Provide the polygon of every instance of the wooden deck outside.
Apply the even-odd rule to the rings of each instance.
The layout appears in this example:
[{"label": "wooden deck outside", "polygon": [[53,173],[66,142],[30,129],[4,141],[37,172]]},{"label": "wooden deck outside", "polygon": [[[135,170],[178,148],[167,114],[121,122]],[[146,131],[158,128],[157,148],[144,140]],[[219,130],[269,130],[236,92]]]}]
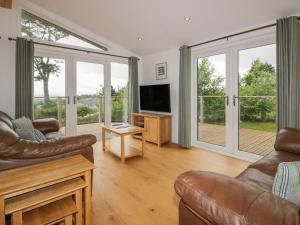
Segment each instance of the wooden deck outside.
[{"label": "wooden deck outside", "polygon": [[[240,128],[239,149],[242,151],[259,155],[266,155],[272,151],[273,149],[276,134],[272,132],[268,132],[251,129]],[[202,123],[198,123],[198,140],[205,142],[222,146],[225,146],[225,126],[212,124]]]},{"label": "wooden deck outside", "polygon": [[[247,152],[259,155],[266,155],[272,151],[275,142],[275,138],[276,134],[272,132],[259,131],[259,130],[240,128],[239,149],[242,151]],[[217,125],[204,123],[198,123],[199,130],[198,135],[198,140],[209,143],[221,146],[225,146],[225,127],[221,125]],[[102,135],[101,132],[101,123],[95,123],[91,124],[85,124],[77,126],[77,135],[86,134],[92,134],[96,136],[98,140],[101,140]],[[64,129],[61,130],[64,131]]]}]

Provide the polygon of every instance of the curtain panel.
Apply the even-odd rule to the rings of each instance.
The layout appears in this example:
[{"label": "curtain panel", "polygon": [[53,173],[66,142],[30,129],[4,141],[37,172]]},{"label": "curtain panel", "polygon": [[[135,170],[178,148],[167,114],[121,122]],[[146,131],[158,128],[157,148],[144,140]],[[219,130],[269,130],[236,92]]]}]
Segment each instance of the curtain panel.
[{"label": "curtain panel", "polygon": [[299,18],[295,17],[290,17],[277,20],[277,30],[276,28],[277,36],[277,81],[278,113],[277,117],[278,119],[277,124],[279,129],[287,127],[300,128],[300,23]]},{"label": "curtain panel", "polygon": [[180,57],[179,80],[179,124],[178,139],[178,143],[181,147],[186,148],[191,148],[191,49],[187,46],[182,46],[180,49]]},{"label": "curtain panel", "polygon": [[131,113],[138,112],[139,112],[139,92],[138,87],[139,89],[138,78],[138,58],[134,57],[130,57],[128,60],[129,73],[128,90],[128,107],[129,121],[131,117]]},{"label": "curtain panel", "polygon": [[33,115],[33,83],[34,61],[34,45],[32,41],[29,41],[23,38],[17,38],[16,43],[16,64],[15,87],[15,117],[18,118],[24,116],[32,119]]}]

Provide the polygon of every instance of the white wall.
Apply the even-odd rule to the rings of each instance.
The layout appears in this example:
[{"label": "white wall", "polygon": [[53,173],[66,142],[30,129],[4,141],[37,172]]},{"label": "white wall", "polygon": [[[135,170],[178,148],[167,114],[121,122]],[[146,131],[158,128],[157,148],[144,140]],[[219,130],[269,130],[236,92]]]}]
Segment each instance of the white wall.
[{"label": "white wall", "polygon": [[17,36],[18,30],[16,27],[16,22],[18,18],[16,11],[16,4],[13,5],[14,9],[10,10],[2,8],[0,8],[0,36],[2,37],[0,40],[0,110],[4,111],[11,115],[14,115],[14,106],[15,92],[14,88],[15,84],[14,74],[15,68],[15,56],[14,58],[15,47],[14,43],[8,41],[8,37],[13,37]]},{"label": "white wall", "polygon": [[134,53],[104,38],[92,33],[85,29],[69,21],[35,5],[25,0],[13,0],[13,9],[0,8],[0,36],[2,37],[0,40],[0,110],[14,116],[15,106],[15,42],[11,41],[8,41],[8,37],[16,37],[20,36],[20,17],[21,9],[25,9],[34,13],[51,21],[65,27],[79,34],[83,34],[85,37],[90,38],[94,41],[104,44],[109,49],[108,53],[129,56],[138,56]]},{"label": "white wall", "polygon": [[[171,104],[171,114],[173,115],[172,122],[172,138],[174,143],[178,143],[178,119],[179,85],[179,49],[177,48],[166,51],[143,57],[143,61],[141,71],[142,71],[139,80],[140,85],[143,85],[168,83],[170,84]],[[163,80],[156,80],[155,71],[155,64],[164,62],[167,62],[167,79]]]}]

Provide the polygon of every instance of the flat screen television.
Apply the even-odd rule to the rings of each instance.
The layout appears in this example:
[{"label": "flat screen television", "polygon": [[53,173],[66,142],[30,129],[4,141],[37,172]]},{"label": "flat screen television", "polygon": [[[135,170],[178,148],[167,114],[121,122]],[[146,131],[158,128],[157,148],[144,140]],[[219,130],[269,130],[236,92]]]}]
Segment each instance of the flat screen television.
[{"label": "flat screen television", "polygon": [[140,106],[141,110],[149,111],[164,112],[170,113],[171,112],[170,99],[170,85],[168,84],[163,84],[159,85],[150,85],[140,86]]}]

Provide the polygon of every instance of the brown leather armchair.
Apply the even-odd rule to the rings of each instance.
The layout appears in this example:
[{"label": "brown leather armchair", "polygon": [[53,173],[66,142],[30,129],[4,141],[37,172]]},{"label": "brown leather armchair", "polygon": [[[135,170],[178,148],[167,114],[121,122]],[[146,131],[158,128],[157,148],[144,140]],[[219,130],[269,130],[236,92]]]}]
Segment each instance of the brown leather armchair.
[{"label": "brown leather armchair", "polygon": [[266,156],[248,167],[248,168],[235,178],[233,178],[208,172],[194,171],[187,172],[179,176],[175,183],[175,189],[177,193],[181,198],[179,209],[179,224],[182,225],[299,225],[300,207],[286,200],[280,198],[272,194],[272,186],[279,162],[300,161],[300,130],[288,128],[283,129],[278,132],[275,144],[275,151]]},{"label": "brown leather armchair", "polygon": [[0,171],[38,163],[69,156],[80,154],[87,158],[89,161],[94,162],[92,145],[96,142],[96,137],[93,135],[84,135],[68,137],[64,136],[59,131],[59,125],[57,120],[53,119],[49,119],[35,120],[33,123],[34,127],[42,132],[45,136],[47,140],[39,143],[21,139],[13,130],[12,118],[5,113],[0,111]]}]

